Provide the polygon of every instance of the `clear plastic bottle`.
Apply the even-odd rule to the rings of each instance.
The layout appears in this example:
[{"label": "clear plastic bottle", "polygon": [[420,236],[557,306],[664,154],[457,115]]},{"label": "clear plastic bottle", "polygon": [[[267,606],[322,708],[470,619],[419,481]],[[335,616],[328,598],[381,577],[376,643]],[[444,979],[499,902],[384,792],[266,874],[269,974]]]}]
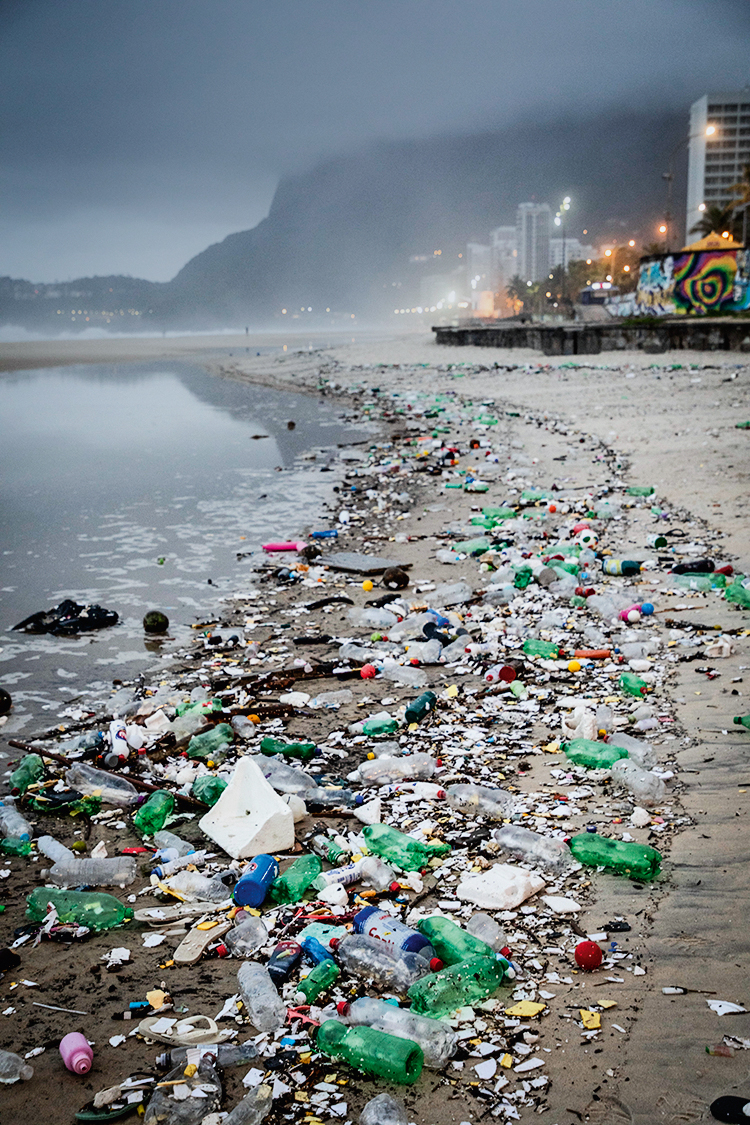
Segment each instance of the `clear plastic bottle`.
[{"label": "clear plastic bottle", "polygon": [[407,648],[407,655],[410,660],[416,660],[423,664],[437,664],[441,662],[443,647],[436,638],[424,641],[409,641]]},{"label": "clear plastic bottle", "polygon": [[193,852],[185,856],[179,856],[161,863],[153,869],[153,874],[157,875],[159,879],[166,879],[188,866],[193,866],[198,867],[203,866],[206,860],[206,852],[202,850]]},{"label": "clear plastic bottle", "polygon": [[562,872],[572,865],[573,859],[569,849],[563,840],[547,837],[520,825],[510,824],[494,831],[492,836],[507,852],[532,862],[539,863],[553,871]]},{"label": "clear plastic bottle", "polygon": [[23,1058],[12,1052],[0,1050],[0,1083],[10,1084],[20,1080],[27,1081],[33,1077],[33,1068]]},{"label": "clear plastic bottle", "polygon": [[33,837],[33,829],[31,825],[15,807],[13,798],[6,796],[0,806],[0,832],[4,838],[28,841]]},{"label": "clear plastic bottle", "polygon": [[373,607],[366,608],[352,607],[347,614],[349,621],[356,626],[364,626],[370,628],[382,628],[387,630],[391,626],[396,625],[398,620],[396,615],[385,609]]},{"label": "clear plastic bottle", "polygon": [[350,660],[356,663],[366,663],[370,662],[374,654],[372,650],[363,647],[363,646],[352,643],[344,643],[339,647],[338,654],[339,658],[343,660]]},{"label": "clear plastic bottle", "polygon": [[245,961],[238,971],[238,985],[246,1012],[254,1027],[260,1032],[271,1032],[284,1025],[288,1008],[280,996],[265,966],[253,961]]},{"label": "clear plastic bottle", "polygon": [[446,799],[450,806],[470,816],[484,815],[492,819],[504,819],[510,816],[514,807],[514,799],[511,793],[503,790],[468,783],[448,786],[446,790]]},{"label": "clear plastic bottle", "polygon": [[402,665],[392,659],[385,659],[380,667],[380,671],[383,678],[389,681],[412,687],[423,687],[429,682],[427,674],[421,669],[407,665]]},{"label": "clear plastic bottle", "polygon": [[367,1102],[363,1108],[359,1118],[359,1125],[408,1125],[409,1119],[404,1102],[386,1093],[381,1093]]},{"label": "clear plastic bottle", "polygon": [[429,754],[421,752],[396,758],[378,758],[361,762],[355,774],[363,783],[373,785],[389,785],[406,779],[425,780],[433,776],[436,770],[436,759]]},{"label": "clear plastic bottle", "polygon": [[488,944],[495,952],[499,952],[508,945],[506,934],[496,921],[489,915],[483,912],[477,912],[466,922],[466,931]]},{"label": "clear plastic bottle", "polygon": [[430,962],[416,953],[406,953],[375,938],[362,934],[351,934],[343,939],[332,939],[331,944],[345,969],[354,976],[373,981],[377,987],[396,992],[404,992],[416,981],[431,971]]},{"label": "clear plastic bottle", "polygon": [[377,891],[383,891],[391,887],[393,883],[399,881],[394,869],[382,861],[378,856],[365,856],[357,865],[361,879],[365,881]]},{"label": "clear plastic bottle", "polygon": [[73,862],[75,859],[75,853],[64,845],[51,836],[45,835],[38,839],[37,844],[38,851],[54,862],[52,863],[65,862]]},{"label": "clear plastic bottle", "polygon": [[188,901],[196,901],[217,903],[222,902],[231,898],[231,890],[217,878],[208,878],[197,872],[181,871],[170,877],[168,885]]},{"label": "clear plastic bottle", "polygon": [[423,1050],[425,1066],[440,1069],[456,1051],[456,1034],[450,1026],[438,1020],[422,1016],[377,998],[364,996],[349,1003],[343,1003],[338,1006],[340,1018],[348,1025],[373,1027],[395,1036],[416,1042]]},{"label": "clear plastic bottle", "polygon": [[208,1054],[214,1057],[218,1066],[223,1067],[230,1067],[244,1064],[258,1057],[258,1051],[256,1046],[251,1040],[241,1044],[226,1043],[201,1045],[197,1048],[181,1047],[175,1047],[157,1057],[156,1066],[161,1070],[166,1070],[189,1062],[189,1053],[197,1052],[201,1055]]},{"label": "clear plastic bottle", "polygon": [[223,1125],[259,1125],[269,1113],[272,1107],[272,1087],[266,1084],[261,1084],[253,1089],[236,1105],[224,1120]]},{"label": "clear plastic bottle", "polygon": [[139,792],[127,779],[113,775],[82,762],[76,762],[65,772],[65,781],[73,789],[86,795],[100,794],[104,803],[124,807],[130,807],[139,801]]},{"label": "clear plastic bottle", "polygon": [[[144,1125],[199,1125],[206,1117],[213,1116],[220,1108],[222,1093],[221,1080],[210,1055],[203,1055],[197,1064],[197,1069],[192,1075],[185,1075],[185,1068],[182,1064],[165,1074],[162,1084],[156,1087],[147,1106],[142,1120]],[[178,1084],[182,1086],[187,1085],[190,1091],[200,1089],[200,1097],[189,1096],[179,1100],[174,1096],[174,1087]]]},{"label": "clear plastic bottle", "polygon": [[644,770],[651,770],[658,762],[658,758],[654,749],[649,743],[636,739],[629,735],[619,732],[615,732],[606,739],[609,745],[622,747],[628,751],[628,758]]},{"label": "clear plastic bottle", "polygon": [[126,886],[133,882],[137,873],[136,858],[129,855],[103,858],[87,858],[57,861],[50,869],[48,879],[54,885],[63,887],[87,885],[94,886]]},{"label": "clear plastic bottle", "polygon": [[256,725],[251,722],[245,715],[234,715],[231,720],[231,726],[237,736],[243,739],[248,739],[255,736],[256,729]]},{"label": "clear plastic bottle", "polygon": [[174,849],[179,856],[185,856],[195,851],[194,845],[168,830],[162,829],[153,836],[154,844],[161,849]]},{"label": "clear plastic bottle", "polygon": [[280,758],[261,755],[253,755],[249,758],[257,765],[270,785],[278,792],[298,795],[305,799],[306,792],[316,788],[316,781],[301,768],[290,765]]},{"label": "clear plastic bottle", "polygon": [[654,773],[644,770],[628,758],[623,758],[614,763],[611,773],[613,783],[625,786],[641,804],[646,806],[659,804],[666,798],[667,792],[665,782]]},{"label": "clear plastic bottle", "polygon": [[268,931],[260,918],[252,915],[247,915],[236,925],[223,936],[223,942],[234,957],[248,958],[253,956],[268,940]]}]

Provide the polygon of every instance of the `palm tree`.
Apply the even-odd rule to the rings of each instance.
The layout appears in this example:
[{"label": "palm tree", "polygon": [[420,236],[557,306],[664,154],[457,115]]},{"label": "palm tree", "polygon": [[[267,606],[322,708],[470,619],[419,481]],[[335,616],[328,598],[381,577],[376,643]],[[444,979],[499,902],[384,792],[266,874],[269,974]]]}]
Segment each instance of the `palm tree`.
[{"label": "palm tree", "polygon": [[704,237],[714,232],[719,233],[732,229],[733,222],[734,204],[724,206],[713,204],[707,207],[701,218],[691,229],[691,234],[698,234]]}]

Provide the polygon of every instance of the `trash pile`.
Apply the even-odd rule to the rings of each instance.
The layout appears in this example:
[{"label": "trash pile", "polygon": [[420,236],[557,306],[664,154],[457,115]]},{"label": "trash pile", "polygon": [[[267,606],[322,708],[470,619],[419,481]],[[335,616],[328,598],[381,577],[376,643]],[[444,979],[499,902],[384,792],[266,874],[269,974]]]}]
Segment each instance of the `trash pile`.
[{"label": "trash pile", "polygon": [[[750,605],[750,580],[736,574],[702,529],[660,503],[653,488],[628,485],[607,446],[590,443],[608,478],[598,490],[541,489],[529,481],[505,411],[445,396],[374,395],[371,417],[409,416],[404,439],[378,442],[347,472],[331,527],[296,540],[265,545],[291,561],[258,563],[250,586],[220,619],[197,627],[193,651],[167,657],[151,678],[125,684],[99,705],[79,703],[68,710],[65,725],[23,747],[0,811],[1,846],[19,879],[39,884],[5,914],[8,955],[23,958],[41,941],[91,942],[109,971],[138,960],[158,983],[130,1003],[123,1034],[103,1037],[66,1015],[60,1055],[71,1073],[88,1074],[98,1054],[131,1043],[140,1061],[118,1084],[99,1091],[81,1120],[106,1120],[144,1104],[144,1123],[257,1124],[267,1116],[314,1125],[359,1114],[363,1125],[405,1125],[412,1117],[396,1087],[465,1098],[465,1112],[511,1121],[544,1110],[550,1090],[547,1060],[565,1038],[593,1044],[626,1021],[607,989],[584,992],[587,973],[603,984],[646,975],[624,917],[604,918],[595,933],[583,930],[576,919],[607,879],[626,878],[647,897],[657,893],[671,836],[686,823],[673,766],[679,731],[667,694],[670,672],[679,660],[717,661],[731,653],[744,626],[722,630],[666,615],[666,595],[721,597],[741,610]],[[209,1011],[185,1008],[191,972],[210,960]],[[0,1082],[34,1079],[29,1058],[0,1051]],[[223,1087],[236,1068],[245,1068],[243,1097],[226,1106]],[[417,535],[402,530],[417,509],[432,518]],[[565,434],[562,420],[529,418],[525,420]],[[432,559],[457,577],[439,581]]]}]

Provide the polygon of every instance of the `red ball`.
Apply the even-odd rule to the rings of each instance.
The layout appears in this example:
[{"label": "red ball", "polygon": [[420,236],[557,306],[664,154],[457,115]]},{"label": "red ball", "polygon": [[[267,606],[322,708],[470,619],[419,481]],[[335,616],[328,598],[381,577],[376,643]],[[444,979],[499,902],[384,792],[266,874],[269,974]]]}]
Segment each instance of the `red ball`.
[{"label": "red ball", "polygon": [[591,971],[600,967],[603,959],[603,954],[601,949],[598,944],[592,941],[583,941],[578,944],[574,953],[575,960],[579,967],[587,971]]},{"label": "red ball", "polygon": [[375,678],[377,674],[377,668],[375,665],[367,663],[361,669],[360,674],[363,679]]}]

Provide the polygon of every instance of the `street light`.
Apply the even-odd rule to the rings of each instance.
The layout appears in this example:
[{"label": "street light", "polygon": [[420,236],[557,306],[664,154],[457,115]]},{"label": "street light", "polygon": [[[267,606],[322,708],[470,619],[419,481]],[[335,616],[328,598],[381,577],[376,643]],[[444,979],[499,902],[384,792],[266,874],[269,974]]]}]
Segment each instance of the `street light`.
[{"label": "street light", "polygon": [[566,290],[566,243],[565,220],[565,212],[570,209],[571,203],[571,197],[565,196],[554,218],[554,224],[561,227],[562,241],[562,302],[567,301]]},{"label": "street light", "polygon": [[670,254],[670,228],[672,220],[672,198],[674,175],[674,160],[677,153],[682,146],[699,137],[714,137],[717,133],[716,125],[708,124],[702,132],[686,135],[674,146],[669,155],[669,171],[661,175],[667,184],[667,203],[665,215],[665,224],[663,233],[665,233],[665,252]]}]

